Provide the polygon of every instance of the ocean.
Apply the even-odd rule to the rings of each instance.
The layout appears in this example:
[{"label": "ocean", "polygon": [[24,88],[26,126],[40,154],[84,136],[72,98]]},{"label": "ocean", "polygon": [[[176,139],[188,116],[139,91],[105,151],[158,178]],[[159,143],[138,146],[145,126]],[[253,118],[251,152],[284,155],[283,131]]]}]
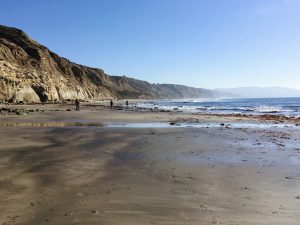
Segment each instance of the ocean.
[{"label": "ocean", "polygon": [[148,108],[175,111],[204,113],[223,114],[251,114],[255,115],[266,114],[271,114],[291,116],[300,117],[300,97],[295,98],[244,98],[208,100],[197,100],[193,99],[177,100],[162,100],[148,101],[137,103],[136,107],[141,108]]}]

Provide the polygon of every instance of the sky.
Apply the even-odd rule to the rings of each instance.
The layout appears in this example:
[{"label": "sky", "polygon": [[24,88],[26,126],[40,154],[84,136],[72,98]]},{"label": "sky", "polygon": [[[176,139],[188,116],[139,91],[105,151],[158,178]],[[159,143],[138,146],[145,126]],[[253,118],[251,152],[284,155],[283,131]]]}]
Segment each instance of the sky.
[{"label": "sky", "polygon": [[19,28],[23,30],[33,39],[44,45],[61,56],[77,63],[93,67],[102,68],[109,75],[122,75],[148,81],[152,83],[172,83],[207,88],[224,88],[246,86],[281,86],[300,89],[300,0],[84,0],[1,0],[0,17],[0,24]]}]

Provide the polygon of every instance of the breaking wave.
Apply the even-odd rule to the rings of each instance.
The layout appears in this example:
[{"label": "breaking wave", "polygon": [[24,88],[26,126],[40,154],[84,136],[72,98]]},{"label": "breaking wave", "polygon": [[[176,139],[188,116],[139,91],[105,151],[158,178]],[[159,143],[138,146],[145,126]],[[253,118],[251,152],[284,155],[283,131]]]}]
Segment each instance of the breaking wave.
[{"label": "breaking wave", "polygon": [[200,100],[186,100],[182,101],[176,100],[161,100],[141,103],[137,103],[136,107],[149,109],[171,111],[194,112],[229,114],[232,113],[255,114],[279,114],[300,116],[300,98],[271,98],[267,99],[229,99],[221,100],[219,99],[215,101],[207,100],[206,101]]}]

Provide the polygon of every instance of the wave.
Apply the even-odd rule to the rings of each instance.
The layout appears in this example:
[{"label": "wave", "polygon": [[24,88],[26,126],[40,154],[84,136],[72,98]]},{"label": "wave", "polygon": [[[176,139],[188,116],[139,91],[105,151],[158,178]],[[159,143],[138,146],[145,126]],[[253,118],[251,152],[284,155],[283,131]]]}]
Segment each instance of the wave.
[{"label": "wave", "polygon": [[272,113],[281,112],[283,111],[282,107],[268,106],[259,106],[257,107],[256,107],[254,111],[264,113]]},{"label": "wave", "polygon": [[227,114],[234,113],[257,114],[263,114],[267,113],[274,114],[279,114],[298,115],[300,111],[300,101],[298,106],[293,103],[286,102],[278,104],[277,103],[271,104],[270,101],[261,102],[257,101],[256,102],[252,101],[237,102],[235,101],[230,102],[212,101],[208,102],[198,101],[173,101],[156,101],[140,103],[137,103],[136,107],[141,108],[153,109],[160,110],[179,111],[188,112],[223,113]]}]

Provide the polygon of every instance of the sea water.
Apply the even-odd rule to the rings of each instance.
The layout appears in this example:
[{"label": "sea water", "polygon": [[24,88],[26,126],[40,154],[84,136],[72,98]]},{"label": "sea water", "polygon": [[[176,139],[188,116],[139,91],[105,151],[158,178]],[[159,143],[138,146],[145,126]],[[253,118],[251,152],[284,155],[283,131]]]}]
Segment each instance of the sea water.
[{"label": "sea water", "polygon": [[298,97],[296,98],[245,98],[206,100],[201,99],[169,100],[162,100],[148,101],[137,103],[136,106],[138,108],[146,108],[176,111],[204,113],[225,114],[253,114],[257,115],[264,114],[270,114],[292,116],[300,117],[300,98]]}]

